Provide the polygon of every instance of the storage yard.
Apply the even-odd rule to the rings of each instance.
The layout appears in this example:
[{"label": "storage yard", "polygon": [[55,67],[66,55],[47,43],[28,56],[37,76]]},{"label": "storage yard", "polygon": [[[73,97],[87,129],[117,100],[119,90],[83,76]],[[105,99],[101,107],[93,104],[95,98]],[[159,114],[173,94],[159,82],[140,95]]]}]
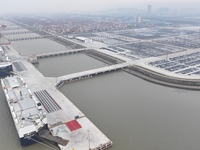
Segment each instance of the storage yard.
[{"label": "storage yard", "polygon": [[107,48],[103,48],[109,51],[111,51],[117,53],[122,56],[127,57],[133,60],[138,59],[153,57],[155,57],[172,54],[173,53],[182,52],[180,51],[185,51],[186,49],[178,47],[171,46],[165,45],[149,42],[142,42],[138,43],[124,44],[113,46],[108,46]]},{"label": "storage yard", "polygon": [[108,33],[97,33],[96,35],[98,36],[94,36],[90,37],[92,39],[96,41],[104,43],[109,45],[120,44],[126,43],[129,42],[134,42],[139,40],[132,38],[124,36],[117,35]]},{"label": "storage yard", "polygon": [[166,44],[170,45],[177,46],[185,48],[195,49],[196,48],[200,48],[200,37],[199,35],[187,36],[182,36],[184,35],[180,36],[169,38],[158,40],[155,41],[158,43]]},{"label": "storage yard", "polygon": [[139,58],[143,58],[154,57],[160,56],[172,53],[179,52],[185,50],[182,48],[174,47],[170,46],[162,45],[154,43],[151,43],[143,42],[141,43],[134,43],[122,45],[118,46],[121,48],[129,50],[129,52],[126,52],[127,54],[132,55]]},{"label": "storage yard", "polygon": [[179,56],[175,57],[172,57],[167,60],[165,59],[153,62],[151,62],[148,64],[168,71],[178,73],[176,74],[191,75],[199,75],[200,73],[200,52],[194,52],[196,53],[192,53]]},{"label": "storage yard", "polygon": [[154,28],[150,29],[148,28],[144,28],[142,29],[126,30],[121,31],[117,31],[111,32],[114,34],[128,37],[133,38],[144,40],[145,38],[145,40],[149,40],[159,38],[171,36],[176,35],[176,32],[162,32],[158,29],[160,28]]},{"label": "storage yard", "polygon": [[110,45],[110,46],[105,47],[101,48],[112,52],[117,53],[120,55],[133,60],[146,58],[153,57],[164,56],[165,54],[167,58],[169,54],[185,51],[188,49],[193,49],[200,48],[200,41],[199,34],[200,36],[199,28],[197,27],[161,27],[155,27],[153,28],[148,28],[136,29],[116,31],[107,32],[99,33],[95,33],[80,35],[90,38],[94,40],[105,44]]}]

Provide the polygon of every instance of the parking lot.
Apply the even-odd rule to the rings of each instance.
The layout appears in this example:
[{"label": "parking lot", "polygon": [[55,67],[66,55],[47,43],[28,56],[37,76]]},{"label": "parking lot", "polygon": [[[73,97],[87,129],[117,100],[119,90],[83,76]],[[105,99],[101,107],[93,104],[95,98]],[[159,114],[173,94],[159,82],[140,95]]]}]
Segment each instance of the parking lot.
[{"label": "parking lot", "polygon": [[114,34],[128,37],[133,38],[145,40],[154,39],[158,38],[167,37],[173,35],[174,35],[177,33],[172,31],[170,32],[163,32],[161,31],[157,28],[140,28],[142,29],[126,30],[121,31],[117,31],[111,32]]},{"label": "parking lot", "polygon": [[155,42],[165,44],[167,44],[180,47],[189,48],[191,49],[200,48],[200,36],[196,35],[190,35],[192,36],[186,35],[182,35],[180,36],[168,38],[163,39],[155,40]]},{"label": "parking lot", "polygon": [[180,48],[169,46],[153,43],[147,42],[141,42],[139,43],[134,43],[122,45],[119,45],[118,47],[128,50],[127,53],[130,55],[140,58],[142,58],[155,57],[164,55],[177,52],[183,51],[186,49]]},{"label": "parking lot", "polygon": [[101,42],[109,45],[123,44],[129,42],[135,42],[139,40],[132,38],[124,36],[112,34],[111,33],[101,32],[103,33],[98,33],[88,34],[80,35],[84,37],[90,38],[95,41]]},{"label": "parking lot", "polygon": [[151,62],[148,63],[149,65],[162,69],[179,74],[190,75],[200,75],[200,52],[195,52],[193,53],[187,54],[175,57],[170,58],[167,60],[164,59],[162,60]]}]

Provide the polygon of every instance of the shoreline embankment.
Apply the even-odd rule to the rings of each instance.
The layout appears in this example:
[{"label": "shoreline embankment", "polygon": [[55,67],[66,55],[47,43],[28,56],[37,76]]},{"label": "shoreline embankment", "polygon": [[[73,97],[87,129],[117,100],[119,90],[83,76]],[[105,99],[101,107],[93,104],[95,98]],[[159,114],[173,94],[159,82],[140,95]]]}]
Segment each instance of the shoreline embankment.
[{"label": "shoreline embankment", "polygon": [[[200,79],[193,79],[179,78],[162,74],[140,66],[134,65],[130,66],[132,67],[125,68],[122,70],[130,74],[145,80],[150,82],[165,86],[176,88],[191,90],[200,90]],[[122,60],[117,58],[98,51],[93,50],[89,50],[84,52],[84,54],[94,58],[103,62],[110,65],[117,64],[124,62],[126,62]]]}]

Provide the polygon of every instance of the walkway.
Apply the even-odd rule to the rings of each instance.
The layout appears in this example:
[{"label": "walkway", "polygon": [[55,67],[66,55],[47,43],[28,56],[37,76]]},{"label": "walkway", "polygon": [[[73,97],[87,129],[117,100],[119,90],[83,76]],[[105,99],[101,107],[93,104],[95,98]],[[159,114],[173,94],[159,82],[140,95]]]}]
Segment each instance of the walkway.
[{"label": "walkway", "polygon": [[48,57],[53,56],[63,55],[76,53],[85,51],[86,50],[88,49],[77,49],[77,50],[63,51],[48,53],[42,54],[38,54],[37,57],[38,58]]},{"label": "walkway", "polygon": [[58,82],[57,81],[56,87],[61,87],[64,83],[71,82],[82,79],[94,76],[95,75],[104,73],[117,70],[120,69],[121,69],[131,66],[131,64],[129,63],[120,63],[122,64],[118,64],[105,67],[95,69],[81,72],[76,73],[63,76],[57,78]]}]

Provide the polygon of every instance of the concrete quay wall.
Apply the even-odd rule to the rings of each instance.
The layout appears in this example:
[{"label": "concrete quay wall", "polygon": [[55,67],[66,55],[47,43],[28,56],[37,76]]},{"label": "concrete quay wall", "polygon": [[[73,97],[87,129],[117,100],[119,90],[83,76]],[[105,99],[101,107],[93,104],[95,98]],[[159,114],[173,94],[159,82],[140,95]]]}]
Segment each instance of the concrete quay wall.
[{"label": "concrete quay wall", "polygon": [[[133,65],[130,67],[122,69],[126,72],[138,77],[150,82],[166,86],[177,88],[193,90],[200,90],[200,78],[199,80],[195,79],[189,79],[177,78],[172,76],[168,76],[142,67],[140,66]],[[119,59],[103,53],[93,50],[90,50],[83,52],[87,55],[108,64],[116,64],[121,63],[126,61],[124,61]]]},{"label": "concrete quay wall", "polygon": [[88,50],[83,53],[89,56],[105,63],[110,65],[117,64],[125,62],[124,60],[119,59],[115,57],[113,57],[104,53],[99,52],[94,50]]},{"label": "concrete quay wall", "polygon": [[147,81],[149,81],[158,84],[171,87],[184,89],[193,90],[200,90],[200,80],[196,79],[188,79],[178,78],[170,76],[169,76],[156,72],[153,71],[139,66],[134,66],[124,69],[123,70],[133,75],[143,79]]},{"label": "concrete quay wall", "polygon": [[86,49],[80,49],[76,50],[65,51],[55,52],[42,54],[38,54],[37,57],[38,58],[52,57],[54,56],[65,55],[77,53],[78,53],[88,50]]}]

